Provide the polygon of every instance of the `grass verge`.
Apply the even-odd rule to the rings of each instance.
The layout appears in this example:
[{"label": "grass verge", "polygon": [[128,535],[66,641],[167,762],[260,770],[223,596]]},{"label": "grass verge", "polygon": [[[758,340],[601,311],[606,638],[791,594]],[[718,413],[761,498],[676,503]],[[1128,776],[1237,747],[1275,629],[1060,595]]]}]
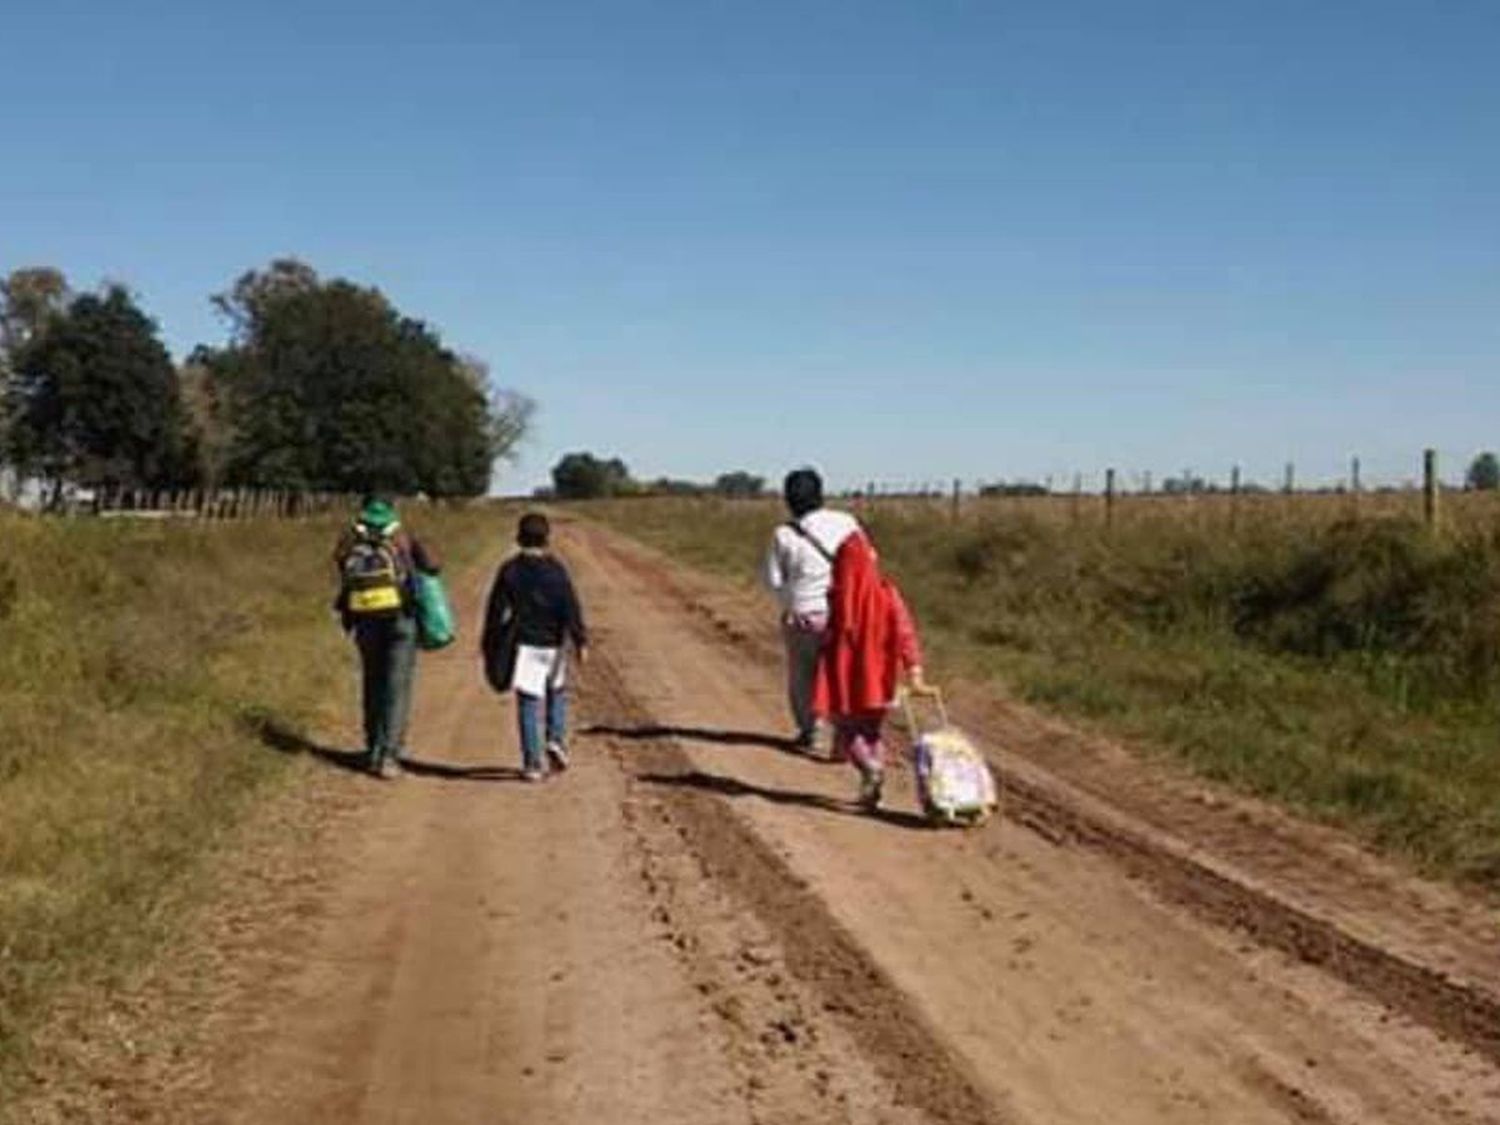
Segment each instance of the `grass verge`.
[{"label": "grass verge", "polygon": [[[70,986],[108,990],[157,948],[184,906],[205,890],[193,880],[207,854],[230,842],[243,812],[286,776],[290,757],[270,751],[256,733],[270,719],[280,728],[309,729],[327,712],[330,697],[347,698],[353,663],[329,610],[333,580],[329,556],[337,522],[196,524],[32,519],[0,514],[0,1098],[25,1061],[27,1044],[52,999]],[[413,511],[412,525],[460,570],[505,529],[499,511],[483,507],[466,511]]]}]

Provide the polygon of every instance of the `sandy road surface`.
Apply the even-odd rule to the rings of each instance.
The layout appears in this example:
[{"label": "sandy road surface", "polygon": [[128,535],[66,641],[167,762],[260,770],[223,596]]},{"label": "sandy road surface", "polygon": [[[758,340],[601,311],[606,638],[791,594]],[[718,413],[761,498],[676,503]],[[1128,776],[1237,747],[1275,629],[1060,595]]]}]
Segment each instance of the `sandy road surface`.
[{"label": "sandy road surface", "polygon": [[[785,728],[778,669],[764,606],[671,567],[652,554],[588,525],[567,525],[561,543],[587,601],[599,645],[579,694],[574,769],[542,787],[517,782],[510,708],[484,689],[467,650],[424,660],[413,744],[424,768],[391,786],[335,769],[326,774],[341,796],[340,863],[297,892],[316,908],[263,909],[244,921],[251,945],[283,949],[213,1014],[207,1080],[134,1114],[141,1119],[254,1122],[724,1122],[1323,1123],[1500,1122],[1500,1009],[1487,989],[1500,930],[1483,909],[1379,867],[1337,840],[1248,807],[1172,799],[1171,786],[1145,787],[1127,759],[1072,744],[1068,733],[978,699],[965,717],[992,743],[1026,750],[999,760],[1011,790],[1006,817],[970,834],[928,831],[915,819],[909,782],[897,777],[883,817],[857,815],[847,769],[789,753],[774,736]],[[459,591],[465,620],[474,621],[485,575]]]}]

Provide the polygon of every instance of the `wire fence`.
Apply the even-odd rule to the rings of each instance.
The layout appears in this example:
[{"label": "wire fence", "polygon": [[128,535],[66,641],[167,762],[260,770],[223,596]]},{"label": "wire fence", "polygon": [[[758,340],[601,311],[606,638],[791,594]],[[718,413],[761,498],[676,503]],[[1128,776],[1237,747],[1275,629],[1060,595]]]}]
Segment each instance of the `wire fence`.
[{"label": "wire fence", "polygon": [[1486,487],[1457,486],[1441,481],[1437,451],[1428,448],[1422,453],[1420,483],[1369,488],[1362,484],[1359,459],[1353,459],[1350,476],[1332,487],[1298,487],[1294,464],[1287,464],[1280,487],[1273,489],[1245,482],[1238,468],[1232,470],[1226,485],[1193,477],[1169,479],[1153,489],[1149,474],[1135,478],[1140,483],[1133,489],[1121,487],[1122,477],[1114,468],[1104,470],[1101,487],[1085,488],[1083,474],[1074,474],[1070,488],[1058,489],[1050,481],[1005,483],[967,482],[956,478],[944,486],[932,482],[903,484],[870,482],[863,488],[844,492],[843,499],[857,509],[932,511],[935,505],[946,505],[955,520],[969,514],[1021,513],[1112,525],[1119,519],[1148,516],[1193,517],[1236,524],[1242,521],[1302,519],[1320,523],[1332,518],[1392,517],[1418,519],[1434,529],[1445,521],[1500,516],[1500,492]]},{"label": "wire fence", "polygon": [[348,510],[356,503],[357,497],[344,493],[286,490],[234,489],[153,490],[117,488],[101,488],[68,498],[58,507],[63,511],[107,517],[152,518],[193,518],[205,520],[279,519],[299,519]]}]

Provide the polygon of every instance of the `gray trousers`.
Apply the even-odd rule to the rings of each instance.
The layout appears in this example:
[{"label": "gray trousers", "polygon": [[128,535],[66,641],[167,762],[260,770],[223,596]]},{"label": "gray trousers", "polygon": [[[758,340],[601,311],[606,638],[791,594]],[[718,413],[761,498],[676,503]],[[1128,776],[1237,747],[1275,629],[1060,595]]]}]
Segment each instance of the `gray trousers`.
[{"label": "gray trousers", "polygon": [[783,622],[783,633],[787,655],[788,701],[799,737],[810,738],[815,734],[817,724],[812,705],[816,671],[828,620],[825,614],[788,616]]},{"label": "gray trousers", "polygon": [[414,618],[403,613],[391,618],[359,622],[354,625],[354,636],[361,658],[364,731],[366,748],[371,764],[377,766],[386,759],[396,759],[404,753],[417,651],[417,626]]}]

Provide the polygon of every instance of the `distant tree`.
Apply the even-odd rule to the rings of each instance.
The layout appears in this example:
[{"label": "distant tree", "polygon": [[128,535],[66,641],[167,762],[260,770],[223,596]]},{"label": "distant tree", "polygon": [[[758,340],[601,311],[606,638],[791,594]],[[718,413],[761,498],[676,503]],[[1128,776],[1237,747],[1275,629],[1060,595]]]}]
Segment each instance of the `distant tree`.
[{"label": "distant tree", "polygon": [[1466,476],[1466,486],[1471,490],[1486,491],[1500,489],[1500,458],[1495,453],[1486,451],[1477,455],[1469,465]]},{"label": "distant tree", "polygon": [[1214,491],[1213,486],[1203,478],[1185,469],[1180,476],[1166,479],[1162,482],[1161,489],[1164,493],[1171,495],[1194,495]]},{"label": "distant tree", "polygon": [[264,270],[252,270],[244,272],[227,291],[214,295],[210,300],[230,324],[234,334],[241,339],[252,338],[259,327],[274,316],[276,304],[316,291],[322,284],[317,272],[310,266],[294,258],[274,259]]},{"label": "distant tree", "polygon": [[735,498],[747,498],[761,495],[765,487],[765,477],[756,476],[744,471],[734,471],[719,475],[713,485],[713,491],[723,496]]},{"label": "distant tree", "polygon": [[554,494],[561,499],[592,499],[610,497],[633,491],[634,486],[625,463],[617,458],[602,460],[587,452],[573,452],[562,457],[551,471]]},{"label": "distant tree", "polygon": [[[14,270],[0,279],[0,452],[10,445],[7,436],[9,421],[7,404],[12,396],[10,390],[16,354],[65,311],[70,295],[69,287],[63,272],[51,267],[28,267]],[[7,473],[10,485],[18,486],[20,482]],[[0,453],[0,468],[5,465],[5,454]]]},{"label": "distant tree", "polygon": [[30,267],[14,270],[0,282],[0,349],[11,354],[35,338],[46,325],[65,311],[70,297],[69,287],[63,272],[51,267]]},{"label": "distant tree", "polygon": [[487,367],[446,350],[437,334],[422,322],[401,315],[379,291],[342,280],[323,281],[312,268],[294,259],[278,259],[263,270],[247,272],[213,301],[229,322],[233,336],[227,348],[199,349],[194,360],[207,371],[208,395],[229,439],[222,470],[228,483],[294,489],[471,495],[488,491],[495,458],[510,454],[526,431],[532,413],[529,399],[490,387]]},{"label": "distant tree", "polygon": [[207,361],[197,351],[178,371],[189,445],[195,462],[195,475],[199,484],[206,489],[216,489],[223,483],[236,440],[234,423],[228,404],[224,401],[222,386],[215,380],[210,356]]},{"label": "distant tree", "polygon": [[699,496],[708,490],[699,482],[683,479],[660,477],[645,484],[642,491],[653,496]]},{"label": "distant tree", "polygon": [[155,327],[123,287],[115,286],[99,295],[81,295],[49,323],[45,332],[33,333],[14,355],[14,373],[7,397],[11,422],[7,444],[17,466],[46,482],[55,498],[65,483],[156,487],[181,484],[191,473],[177,373]]},{"label": "distant tree", "polygon": [[529,433],[536,408],[535,400],[516,391],[495,386],[489,365],[479,357],[466,354],[458,358],[459,369],[465,378],[488,401],[490,446],[491,454],[495,460],[513,461],[519,453],[519,445]]},{"label": "distant tree", "polygon": [[1028,481],[1004,482],[1003,481],[980,485],[979,494],[986,497],[1010,497],[1043,496],[1048,495],[1049,491],[1046,485]]}]

